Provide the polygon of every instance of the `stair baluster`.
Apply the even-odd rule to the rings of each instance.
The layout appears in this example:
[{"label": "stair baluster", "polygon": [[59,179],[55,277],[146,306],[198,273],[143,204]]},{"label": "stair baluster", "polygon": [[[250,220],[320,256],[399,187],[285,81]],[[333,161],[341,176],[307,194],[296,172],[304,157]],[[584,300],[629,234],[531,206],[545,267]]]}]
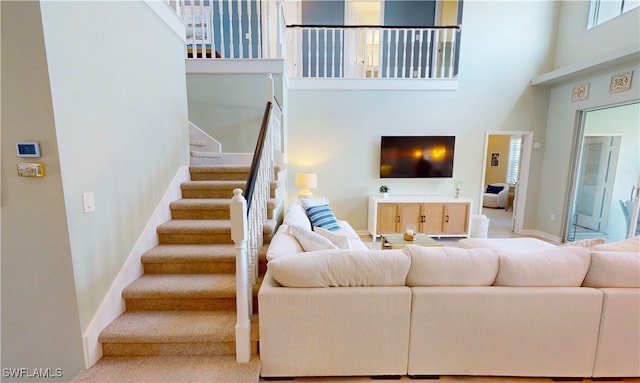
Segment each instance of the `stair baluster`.
[{"label": "stair baluster", "polygon": [[250,358],[250,316],[253,308],[252,291],[258,275],[258,252],[263,243],[263,233],[264,225],[267,219],[267,202],[270,195],[271,181],[274,173],[273,156],[273,138],[269,131],[269,122],[271,118],[272,103],[268,101],[266,106],[261,128],[245,190],[245,197],[241,196],[242,190],[234,189],[234,196],[231,202],[231,235],[236,245],[236,278],[237,288],[236,292],[237,310],[236,337],[236,358],[239,363],[247,363]]}]

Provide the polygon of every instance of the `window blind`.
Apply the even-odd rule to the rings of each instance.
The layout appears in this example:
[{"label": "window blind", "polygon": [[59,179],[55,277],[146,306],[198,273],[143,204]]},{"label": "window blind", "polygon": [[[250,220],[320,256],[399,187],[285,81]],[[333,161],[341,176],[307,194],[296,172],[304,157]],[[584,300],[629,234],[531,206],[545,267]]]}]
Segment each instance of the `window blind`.
[{"label": "window blind", "polygon": [[512,136],[510,140],[510,144],[508,162],[506,178],[506,182],[512,184],[517,183],[519,174],[519,167],[521,150],[522,138],[519,136]]}]

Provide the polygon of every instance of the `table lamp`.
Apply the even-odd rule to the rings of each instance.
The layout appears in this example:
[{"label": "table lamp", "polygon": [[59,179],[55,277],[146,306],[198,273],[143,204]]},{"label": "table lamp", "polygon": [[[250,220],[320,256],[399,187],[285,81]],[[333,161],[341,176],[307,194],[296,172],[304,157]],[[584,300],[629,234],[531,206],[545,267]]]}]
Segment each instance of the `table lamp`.
[{"label": "table lamp", "polygon": [[317,174],[313,173],[300,173],[296,174],[295,183],[296,188],[302,189],[301,190],[297,198],[312,198],[313,194],[311,193],[310,189],[315,189],[317,186]]}]

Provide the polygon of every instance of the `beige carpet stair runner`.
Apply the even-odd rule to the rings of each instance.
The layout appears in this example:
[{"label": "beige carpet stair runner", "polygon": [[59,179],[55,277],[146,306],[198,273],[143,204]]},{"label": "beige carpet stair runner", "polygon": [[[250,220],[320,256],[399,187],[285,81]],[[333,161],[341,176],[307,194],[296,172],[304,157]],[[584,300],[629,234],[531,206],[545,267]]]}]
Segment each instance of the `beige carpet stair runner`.
[{"label": "beige carpet stair runner", "polygon": [[[99,334],[104,356],[95,366],[79,375],[73,382],[117,381],[121,382],[164,381],[259,382],[258,333],[257,314],[252,319],[252,351],[254,356],[249,364],[236,364],[235,359],[235,326],[236,322],[235,299],[235,251],[230,232],[229,203],[235,188],[244,188],[249,169],[247,166],[202,166],[190,168],[191,180],[181,185],[183,199],[170,203],[172,219],[158,226],[157,231],[160,244],[142,255],[144,274],[122,291],[127,310]],[[276,198],[278,182],[273,181],[268,210],[269,221],[265,228],[264,241],[267,245],[275,230],[277,219],[274,214],[278,205]],[[266,268],[265,245],[260,254],[260,272],[262,276]],[[259,282],[254,291],[254,312],[257,312],[257,296]],[[192,370],[185,370],[185,366],[191,366]]]}]

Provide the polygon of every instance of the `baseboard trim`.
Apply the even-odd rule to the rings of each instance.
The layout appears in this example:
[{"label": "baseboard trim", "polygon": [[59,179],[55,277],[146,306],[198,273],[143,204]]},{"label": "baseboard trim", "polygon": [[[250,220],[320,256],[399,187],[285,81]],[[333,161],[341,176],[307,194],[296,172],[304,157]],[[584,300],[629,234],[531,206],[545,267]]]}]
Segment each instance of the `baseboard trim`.
[{"label": "baseboard trim", "polygon": [[171,202],[181,198],[180,183],[190,180],[189,167],[184,165],[178,170],[171,183],[127,258],[85,331],[83,335],[84,361],[87,369],[94,365],[103,356],[101,345],[98,341],[98,336],[103,329],[125,311],[125,305],[122,296],[122,289],[142,275],[141,254],[158,245],[157,226],[169,220],[171,216],[169,206]]},{"label": "baseboard trim", "polygon": [[558,244],[562,243],[562,239],[560,237],[549,234],[548,233],[537,230],[524,230],[516,234],[520,234],[530,236],[538,237],[541,239]]}]

